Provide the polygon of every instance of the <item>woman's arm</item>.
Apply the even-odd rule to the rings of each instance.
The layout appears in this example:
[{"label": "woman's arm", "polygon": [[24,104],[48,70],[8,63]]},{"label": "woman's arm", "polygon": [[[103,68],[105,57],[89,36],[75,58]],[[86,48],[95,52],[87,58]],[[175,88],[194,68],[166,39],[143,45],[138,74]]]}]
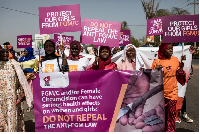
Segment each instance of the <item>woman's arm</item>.
[{"label": "woman's arm", "polygon": [[33,59],[35,60],[34,63],[34,72],[36,73],[38,70],[39,64],[38,63],[38,59],[37,58]]}]

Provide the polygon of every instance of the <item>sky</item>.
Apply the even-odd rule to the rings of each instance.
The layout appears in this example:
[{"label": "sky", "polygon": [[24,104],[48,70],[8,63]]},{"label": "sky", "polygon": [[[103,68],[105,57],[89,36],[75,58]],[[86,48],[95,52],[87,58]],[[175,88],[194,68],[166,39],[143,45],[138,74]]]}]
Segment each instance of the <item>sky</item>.
[{"label": "sky", "polygon": [[[146,25],[146,18],[143,9],[142,5],[141,0],[0,0],[0,44],[3,44],[5,42],[10,42],[11,45],[13,45],[14,49],[17,50],[17,35],[32,35],[33,40],[35,38],[35,34],[39,34],[39,16],[27,14],[15,11],[16,10],[27,12],[33,14],[39,14],[38,7],[44,7],[64,5],[80,4],[81,20],[84,18],[101,20],[118,22],[127,21],[132,34],[136,39],[142,39],[146,34],[146,26],[137,26],[140,25]],[[177,7],[186,9],[192,14],[194,14],[194,5],[188,5],[189,3],[193,3],[193,0],[161,0],[159,7],[159,9],[169,9],[169,10],[173,7]],[[74,36],[74,39],[80,41],[80,32],[68,32],[63,35]],[[199,14],[199,5],[196,5],[196,11],[195,9],[196,14]],[[54,38],[53,35],[50,35],[52,40]],[[13,10],[9,10],[4,8],[15,9]],[[160,0],[155,0],[157,4]]]}]

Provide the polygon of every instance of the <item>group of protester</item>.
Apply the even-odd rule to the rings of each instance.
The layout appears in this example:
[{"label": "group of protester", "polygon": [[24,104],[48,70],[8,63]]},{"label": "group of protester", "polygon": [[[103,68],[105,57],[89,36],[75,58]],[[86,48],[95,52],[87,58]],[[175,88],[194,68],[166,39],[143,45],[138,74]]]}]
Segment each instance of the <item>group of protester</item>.
[{"label": "group of protester", "polygon": [[[55,44],[52,40],[47,40],[44,44],[45,56],[41,57],[40,62],[33,54],[33,49],[28,47],[29,48],[24,49],[23,55],[18,59],[14,58],[12,52],[10,43],[5,43],[2,45],[0,45],[0,131],[5,132],[21,132],[25,131],[24,127],[23,116],[23,111],[21,108],[21,103],[24,97],[26,98],[26,101],[29,107],[26,112],[30,112],[33,108],[33,89],[32,82],[35,78],[34,73],[40,72],[41,73],[45,73],[52,72],[51,67],[44,66],[50,63],[54,65],[54,72],[66,72],[79,71],[102,70],[108,69],[117,70],[137,70],[144,71],[145,67],[138,52],[136,47],[131,44],[127,45],[121,50],[121,48],[113,48],[111,52],[110,47],[106,46],[101,46],[98,53],[96,48],[93,52],[96,56],[93,64],[89,66],[89,59],[81,55],[81,53],[84,50],[79,41],[72,41],[70,44],[70,51],[68,56],[65,55],[64,50],[64,46],[59,47],[61,54],[57,53],[55,48]],[[151,69],[162,69],[163,71],[164,99],[165,97],[165,116],[166,132],[175,132],[175,125],[176,117],[180,120],[176,113],[176,105],[178,97],[178,89],[177,82],[183,85],[185,84],[185,73],[183,69],[184,65],[183,60],[185,60],[185,56],[181,56],[181,61],[179,61],[177,57],[172,56],[173,52],[173,44],[163,43],[159,46],[158,59],[155,59],[152,65]],[[111,61],[111,56],[121,51],[123,51],[122,60],[117,64]],[[185,110],[183,116],[189,122],[193,122],[187,115]],[[72,67],[71,65],[77,65],[77,68]],[[167,67],[171,66],[170,71]],[[121,119],[118,121],[123,122],[123,120]],[[182,104],[186,105],[185,103]]]}]

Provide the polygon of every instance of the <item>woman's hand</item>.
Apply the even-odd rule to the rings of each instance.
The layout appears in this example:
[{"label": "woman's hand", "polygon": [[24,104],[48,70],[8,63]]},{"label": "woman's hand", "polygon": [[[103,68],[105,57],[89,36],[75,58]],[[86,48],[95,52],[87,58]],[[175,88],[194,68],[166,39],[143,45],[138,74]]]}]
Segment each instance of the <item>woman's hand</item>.
[{"label": "woman's hand", "polygon": [[99,61],[99,56],[96,56],[95,59],[94,65],[97,65]]},{"label": "woman's hand", "polygon": [[158,65],[157,64],[156,69],[161,69],[165,66],[159,65]]},{"label": "woman's hand", "polygon": [[61,54],[64,54],[65,47],[62,45],[61,44],[58,48],[61,52]]},{"label": "woman's hand", "polygon": [[145,68],[141,68],[138,70],[143,71],[145,70]]},{"label": "woman's hand", "polygon": [[182,55],[181,58],[181,62],[184,60],[186,60],[186,55]]},{"label": "woman's hand", "polygon": [[113,69],[114,71],[118,70],[118,68],[114,67]]}]

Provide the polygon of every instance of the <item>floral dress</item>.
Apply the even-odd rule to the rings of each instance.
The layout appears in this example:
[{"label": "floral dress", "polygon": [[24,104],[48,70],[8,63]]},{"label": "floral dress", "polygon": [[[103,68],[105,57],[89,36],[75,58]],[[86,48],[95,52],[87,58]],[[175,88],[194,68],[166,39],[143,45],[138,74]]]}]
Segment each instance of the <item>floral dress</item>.
[{"label": "floral dress", "polygon": [[23,120],[23,113],[21,108],[21,104],[20,102],[17,106],[16,104],[17,96],[17,92],[19,85],[18,77],[17,76],[13,65],[12,65],[10,60],[8,61],[0,61],[0,127],[1,131],[6,132],[24,132],[25,130],[25,128]]}]

